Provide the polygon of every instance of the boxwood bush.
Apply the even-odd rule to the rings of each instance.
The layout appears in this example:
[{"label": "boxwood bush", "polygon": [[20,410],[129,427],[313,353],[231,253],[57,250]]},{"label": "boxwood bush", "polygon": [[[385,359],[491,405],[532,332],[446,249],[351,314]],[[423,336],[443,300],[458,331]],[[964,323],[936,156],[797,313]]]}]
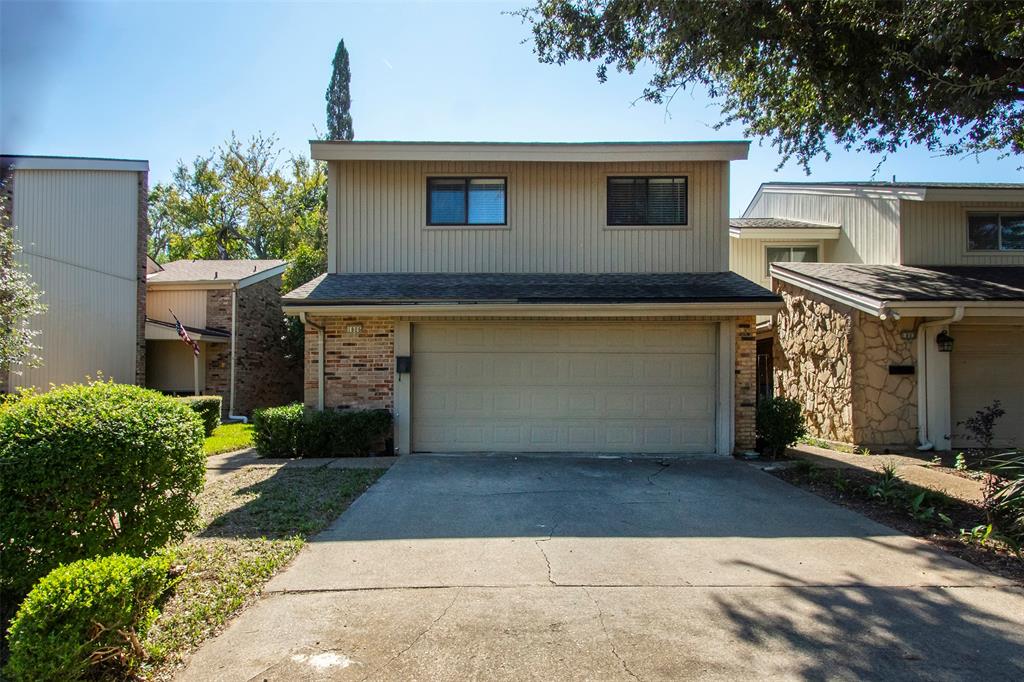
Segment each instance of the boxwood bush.
[{"label": "boxwood bush", "polygon": [[59,387],[45,394],[23,399],[0,412],[0,586],[7,594],[25,595],[34,582],[59,565],[85,558],[117,552],[143,556],[171,541],[180,540],[194,525],[198,512],[195,498],[204,483],[203,427],[199,416],[185,404],[144,388],[103,382]]},{"label": "boxwood bush", "polygon": [[806,434],[806,422],[801,410],[800,402],[784,397],[761,399],[757,407],[756,414],[756,434],[758,438],[763,440],[767,454],[773,458],[783,454],[786,448],[793,444]]},{"label": "boxwood bush", "polygon": [[140,643],[158,614],[155,604],[171,585],[169,556],[159,555],[145,559],[116,554],[107,557],[81,560],[55,569],[40,580],[21,605],[8,632],[10,657],[4,672],[9,679],[20,681],[99,679],[123,679],[137,669],[147,654]]},{"label": "boxwood bush", "polygon": [[219,396],[183,396],[175,399],[187,405],[197,413],[202,419],[206,437],[209,437],[221,422],[222,404],[222,398]]},{"label": "boxwood bush", "polygon": [[387,410],[307,411],[300,403],[281,407],[267,408],[255,411],[253,421],[255,447],[261,456],[274,457],[302,457],[309,458],[363,456],[369,455],[389,437],[392,421],[391,413]]}]

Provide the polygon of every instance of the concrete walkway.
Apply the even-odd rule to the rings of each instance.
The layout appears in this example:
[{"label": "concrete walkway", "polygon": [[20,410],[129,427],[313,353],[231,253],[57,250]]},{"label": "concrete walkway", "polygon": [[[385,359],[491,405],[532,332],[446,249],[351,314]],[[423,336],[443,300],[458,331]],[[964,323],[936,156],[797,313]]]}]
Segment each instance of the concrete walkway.
[{"label": "concrete walkway", "polygon": [[334,524],[307,547],[291,567],[271,581],[263,598],[196,654],[181,680],[390,680],[539,679],[561,680],[790,679],[1020,679],[1024,674],[1024,592],[1001,579],[742,463],[725,459],[637,460],[586,458],[410,456],[400,460]]},{"label": "concrete walkway", "polygon": [[836,468],[857,469],[879,473],[888,462],[896,464],[896,472],[901,478],[909,483],[941,493],[974,504],[980,503],[983,498],[983,482],[959,476],[936,468],[918,458],[898,455],[882,454],[864,455],[852,453],[847,453],[801,444],[786,450],[787,454],[795,458],[810,461],[823,468]]}]

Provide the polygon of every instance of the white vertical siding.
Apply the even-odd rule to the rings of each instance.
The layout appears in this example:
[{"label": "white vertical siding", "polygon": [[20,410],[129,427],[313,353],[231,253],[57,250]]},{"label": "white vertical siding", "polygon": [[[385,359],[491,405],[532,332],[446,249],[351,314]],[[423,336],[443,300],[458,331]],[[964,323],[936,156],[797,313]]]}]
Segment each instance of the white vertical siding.
[{"label": "white vertical siding", "polygon": [[980,203],[926,201],[903,201],[900,213],[902,217],[903,263],[907,265],[1024,265],[1024,252],[993,253],[989,252],[968,252],[967,247],[967,211],[987,211],[1024,210],[1024,202]]},{"label": "white vertical siding", "polygon": [[806,191],[771,188],[762,191],[742,217],[774,217],[839,224],[842,228],[839,240],[826,240],[822,261],[842,263],[899,264],[899,249],[900,203],[897,199],[873,197],[861,194],[845,196]]},{"label": "white vertical siding", "polygon": [[[331,216],[332,229],[336,231],[334,261],[338,272],[702,272],[723,271],[728,267],[726,162],[664,163],[400,162],[331,162],[330,174],[336,209]],[[607,228],[606,223],[606,179],[608,175],[686,175],[688,179],[689,225],[683,228]],[[437,175],[494,175],[508,178],[507,203],[508,227],[437,228],[426,225],[426,178]]]},{"label": "white vertical siding", "polygon": [[16,170],[13,221],[16,228],[15,235],[25,248],[20,258],[44,293],[41,300],[49,306],[47,312],[32,322],[42,332],[36,341],[42,346],[43,366],[39,368],[19,368],[23,374],[11,373],[11,385],[40,387],[76,381],[101,373],[120,382],[135,382],[137,291],[137,173],[133,172]]},{"label": "white vertical siding", "polygon": [[170,313],[171,310],[184,325],[196,327],[206,327],[206,312],[207,292],[203,290],[155,290],[151,288],[147,292],[147,318],[168,322],[173,322],[173,318]]},{"label": "white vertical siding", "polygon": [[825,258],[823,253],[825,241],[819,240],[773,240],[751,239],[730,239],[730,270],[766,288],[771,289],[770,278],[766,275],[767,265],[766,247],[771,246],[813,246],[818,247],[819,260]]}]

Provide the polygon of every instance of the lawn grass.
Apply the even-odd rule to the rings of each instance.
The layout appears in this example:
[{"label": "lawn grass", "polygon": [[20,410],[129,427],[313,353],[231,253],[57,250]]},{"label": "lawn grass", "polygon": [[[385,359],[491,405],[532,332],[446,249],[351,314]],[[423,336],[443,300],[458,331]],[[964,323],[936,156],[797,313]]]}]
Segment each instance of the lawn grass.
[{"label": "lawn grass", "polygon": [[212,435],[205,439],[204,448],[205,454],[209,456],[246,448],[253,447],[253,428],[252,424],[236,423],[218,425]]},{"label": "lawn grass", "polygon": [[383,473],[382,469],[367,470],[315,468],[249,467],[209,484],[199,498],[201,529],[174,549],[176,562],[187,567],[144,643],[151,655],[143,676],[151,680],[169,680],[178,666],[205,640],[218,633],[234,615],[257,599],[264,584],[299,552],[308,537],[324,528]]}]

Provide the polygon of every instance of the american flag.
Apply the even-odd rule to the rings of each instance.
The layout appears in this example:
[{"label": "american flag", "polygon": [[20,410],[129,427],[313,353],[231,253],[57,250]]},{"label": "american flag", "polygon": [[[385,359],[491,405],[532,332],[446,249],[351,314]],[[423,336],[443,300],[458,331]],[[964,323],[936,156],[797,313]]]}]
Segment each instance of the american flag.
[{"label": "american flag", "polygon": [[182,341],[191,346],[196,357],[200,357],[200,348],[197,342],[190,338],[186,330],[178,318],[174,315],[173,311],[170,311],[175,320],[177,332]]}]

